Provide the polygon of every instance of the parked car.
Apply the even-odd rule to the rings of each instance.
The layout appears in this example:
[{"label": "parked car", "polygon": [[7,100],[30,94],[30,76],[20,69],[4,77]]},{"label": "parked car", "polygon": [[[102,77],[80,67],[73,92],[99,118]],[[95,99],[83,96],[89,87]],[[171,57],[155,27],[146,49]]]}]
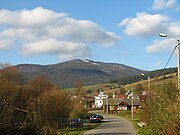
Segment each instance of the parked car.
[{"label": "parked car", "polygon": [[90,122],[102,122],[103,118],[104,120],[103,116],[102,116],[98,114],[94,114],[90,116]]}]

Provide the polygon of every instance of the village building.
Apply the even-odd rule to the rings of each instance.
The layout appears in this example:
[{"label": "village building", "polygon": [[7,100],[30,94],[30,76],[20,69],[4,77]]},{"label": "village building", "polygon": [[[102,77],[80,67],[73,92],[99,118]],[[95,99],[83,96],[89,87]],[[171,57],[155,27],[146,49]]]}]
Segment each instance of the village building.
[{"label": "village building", "polygon": [[125,110],[130,110],[132,109],[132,105],[134,109],[138,109],[141,108],[140,99],[137,95],[133,95],[133,100],[131,96],[124,96],[120,95],[120,96],[113,95],[113,98],[111,98],[104,100],[103,109],[104,113],[115,113],[113,112],[117,113],[118,111]]},{"label": "village building", "polygon": [[95,104],[95,108],[102,108],[104,102],[105,101],[103,100],[108,98],[108,94],[107,96],[103,91],[99,91],[101,92],[96,96],[94,98]]}]

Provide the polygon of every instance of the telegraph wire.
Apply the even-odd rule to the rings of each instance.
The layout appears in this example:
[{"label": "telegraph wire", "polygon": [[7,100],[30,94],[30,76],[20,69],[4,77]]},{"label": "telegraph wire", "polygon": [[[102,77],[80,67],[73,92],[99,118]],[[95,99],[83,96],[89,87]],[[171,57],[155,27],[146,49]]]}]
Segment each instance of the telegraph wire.
[{"label": "telegraph wire", "polygon": [[164,71],[169,63],[177,47],[177,45],[176,45],[168,60],[160,74],[157,74],[159,75],[155,78],[155,81],[158,77],[159,76],[161,76]]},{"label": "telegraph wire", "polygon": [[[176,45],[173,50],[169,58],[164,67],[159,74],[157,72],[157,76],[155,75],[156,76],[154,80],[155,82],[157,80],[159,76],[161,76],[164,71],[169,63],[177,47],[177,45]],[[143,85],[147,85],[148,82],[147,82]]]}]

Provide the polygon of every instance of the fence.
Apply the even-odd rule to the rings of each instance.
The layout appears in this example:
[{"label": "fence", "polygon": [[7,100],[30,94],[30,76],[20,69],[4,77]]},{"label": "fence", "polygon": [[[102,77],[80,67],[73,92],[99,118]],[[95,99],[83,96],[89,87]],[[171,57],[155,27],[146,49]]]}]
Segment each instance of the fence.
[{"label": "fence", "polygon": [[61,128],[83,128],[84,123],[82,119],[78,118],[73,118],[75,119],[66,119],[60,120],[62,121],[58,124],[59,128],[63,129]]},{"label": "fence", "polygon": [[[67,128],[83,128],[84,125],[88,123],[88,121],[85,121],[79,118],[75,118],[71,119],[62,119],[60,122],[56,123],[57,128],[62,128],[60,129]],[[5,127],[11,128],[11,126],[13,130],[14,128],[17,129],[26,125],[22,124],[13,124],[7,125],[9,124],[3,125],[0,123],[0,129],[4,129],[2,128]],[[29,127],[33,127],[33,123],[32,126]]]}]

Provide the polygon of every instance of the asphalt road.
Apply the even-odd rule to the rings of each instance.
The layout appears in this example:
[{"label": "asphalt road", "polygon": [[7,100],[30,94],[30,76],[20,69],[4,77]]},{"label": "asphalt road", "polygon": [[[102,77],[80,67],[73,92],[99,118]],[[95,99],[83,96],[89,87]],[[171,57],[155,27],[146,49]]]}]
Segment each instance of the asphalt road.
[{"label": "asphalt road", "polygon": [[100,125],[94,129],[88,131],[82,134],[85,135],[136,135],[135,131],[133,127],[132,123],[131,123],[125,119],[114,115],[109,115],[103,114],[104,120],[101,125]]}]

